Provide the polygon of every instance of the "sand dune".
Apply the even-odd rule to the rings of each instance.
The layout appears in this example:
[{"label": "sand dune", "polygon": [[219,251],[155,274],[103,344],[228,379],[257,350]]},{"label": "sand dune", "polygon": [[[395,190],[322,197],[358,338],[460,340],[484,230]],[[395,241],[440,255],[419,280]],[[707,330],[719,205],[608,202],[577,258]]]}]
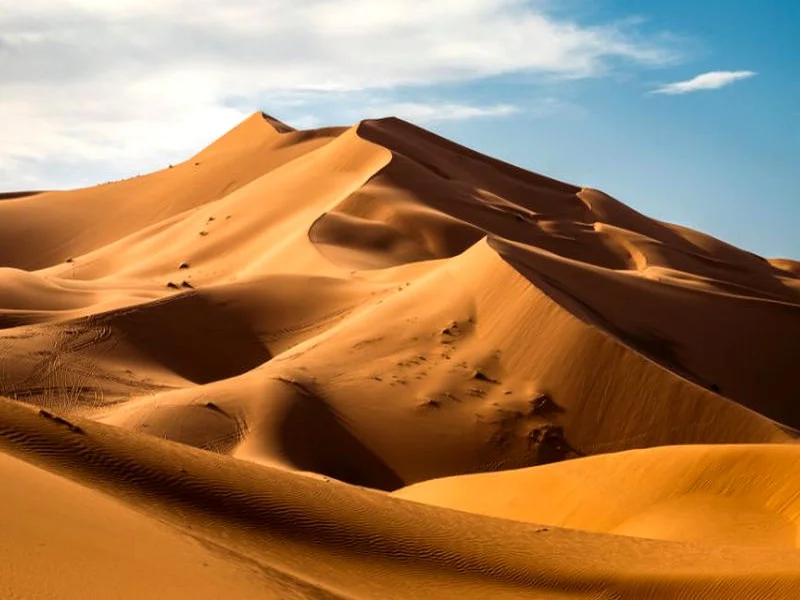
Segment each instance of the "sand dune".
[{"label": "sand dune", "polygon": [[689,540],[701,543],[797,547],[800,498],[794,472],[800,450],[797,445],[721,445],[662,447],[599,456],[509,472],[467,475],[424,482],[396,492],[400,497],[476,513],[534,523],[660,539]]},{"label": "sand dune", "polygon": [[81,190],[0,195],[0,396],[0,469],[15,491],[0,502],[15,524],[0,546],[0,590],[8,597],[262,597],[796,598],[800,583],[798,540],[800,482],[794,474],[800,413],[796,402],[800,361],[800,271],[791,259],[764,259],[698,232],[650,219],[599,191],[566,184],[486,157],[398,119],[367,121],[348,127],[299,131],[258,112],[186,162],[146,175]]}]

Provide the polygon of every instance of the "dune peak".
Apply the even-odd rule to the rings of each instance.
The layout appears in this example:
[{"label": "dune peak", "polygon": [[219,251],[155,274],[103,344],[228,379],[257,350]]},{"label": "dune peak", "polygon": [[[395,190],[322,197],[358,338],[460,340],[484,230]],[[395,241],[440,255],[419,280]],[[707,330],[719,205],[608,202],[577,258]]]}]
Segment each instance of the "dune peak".
[{"label": "dune peak", "polygon": [[259,111],[255,114],[259,115],[279,133],[289,133],[297,130],[288,125],[266,113],[262,111]]}]

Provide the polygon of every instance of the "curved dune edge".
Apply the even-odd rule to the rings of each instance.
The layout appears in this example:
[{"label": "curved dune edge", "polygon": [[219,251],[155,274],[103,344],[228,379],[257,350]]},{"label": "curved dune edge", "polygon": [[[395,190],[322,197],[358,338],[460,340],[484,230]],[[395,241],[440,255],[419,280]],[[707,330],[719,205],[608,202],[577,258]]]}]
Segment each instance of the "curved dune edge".
[{"label": "curved dune edge", "polygon": [[786,273],[800,279],[800,261],[780,258],[772,258],[768,259],[770,264]]},{"label": "curved dune edge", "polygon": [[[98,497],[93,503],[114,510],[126,510],[123,505],[136,505],[142,527],[149,517],[167,521],[180,532],[188,532],[206,545],[214,544],[262,573],[283,574],[279,583],[300,596],[314,587],[330,597],[405,597],[418,593],[473,597],[515,597],[594,598],[688,596],[700,598],[759,597],[789,598],[800,581],[800,556],[796,551],[719,547],[712,551],[696,546],[525,525],[425,506],[338,483],[306,478],[225,458],[83,420],[60,423],[10,401],[0,400],[0,442],[4,451],[109,495],[112,503]],[[47,583],[58,585],[43,574],[27,579],[30,591]],[[53,503],[66,494],[63,484],[50,487]],[[119,584],[98,576],[94,582],[98,589]],[[94,504],[74,507],[82,520]],[[80,597],[80,590],[63,590],[63,597]],[[224,564],[215,564],[220,577],[227,575]],[[748,564],[747,574],[741,574],[740,564]],[[474,540],[494,541],[475,547]],[[249,583],[238,582],[246,592]]]},{"label": "curved dune edge", "polygon": [[800,539],[800,488],[794,471],[800,452],[800,446],[793,445],[717,445],[660,447],[585,458],[564,463],[501,473],[467,475],[424,482],[396,492],[398,497],[479,514],[555,526],[652,538],[718,544],[796,548]]}]

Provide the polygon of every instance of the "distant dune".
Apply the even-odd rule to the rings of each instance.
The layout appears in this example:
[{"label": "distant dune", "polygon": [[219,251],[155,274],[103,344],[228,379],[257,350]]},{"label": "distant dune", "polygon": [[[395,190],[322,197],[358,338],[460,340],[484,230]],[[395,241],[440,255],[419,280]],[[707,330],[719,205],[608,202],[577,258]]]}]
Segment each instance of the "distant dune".
[{"label": "distant dune", "polygon": [[600,191],[570,185],[491,159],[396,118],[301,132],[258,112],[187,161],[144,176],[78,190],[0,194],[0,470],[9,491],[0,498],[0,596],[11,598],[746,598],[800,598],[800,478],[793,472],[800,457],[800,263],[789,259],[765,259],[696,231],[650,219]]}]

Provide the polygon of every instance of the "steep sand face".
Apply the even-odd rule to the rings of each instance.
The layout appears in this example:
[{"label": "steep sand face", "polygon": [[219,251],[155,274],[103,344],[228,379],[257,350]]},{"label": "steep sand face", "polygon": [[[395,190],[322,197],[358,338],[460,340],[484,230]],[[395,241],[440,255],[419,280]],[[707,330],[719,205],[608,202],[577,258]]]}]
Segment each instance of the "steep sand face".
[{"label": "steep sand face", "polygon": [[[794,474],[800,334],[800,271],[791,259],[766,260],[690,229],[654,221],[599,191],[569,185],[493,160],[395,118],[363,122],[353,127],[299,131],[258,112],[188,161],[153,174],[81,190],[10,195],[0,202],[0,396],[0,470],[18,490],[2,502],[3,511],[20,517],[0,558],[24,566],[1,578],[10,597],[101,597],[125,580],[129,596],[198,597],[280,597],[793,598],[800,581],[797,537],[799,484]],[[31,558],[45,527],[55,532],[47,561],[78,548],[88,558],[63,579],[38,575],[44,559]],[[111,539],[165,549],[150,555],[103,555],[101,547]],[[119,564],[116,580],[104,574],[111,559]],[[153,589],[144,585],[141,572],[154,572]],[[98,575],[88,588],[80,584],[92,571]],[[175,527],[159,534],[158,519]]]}]

